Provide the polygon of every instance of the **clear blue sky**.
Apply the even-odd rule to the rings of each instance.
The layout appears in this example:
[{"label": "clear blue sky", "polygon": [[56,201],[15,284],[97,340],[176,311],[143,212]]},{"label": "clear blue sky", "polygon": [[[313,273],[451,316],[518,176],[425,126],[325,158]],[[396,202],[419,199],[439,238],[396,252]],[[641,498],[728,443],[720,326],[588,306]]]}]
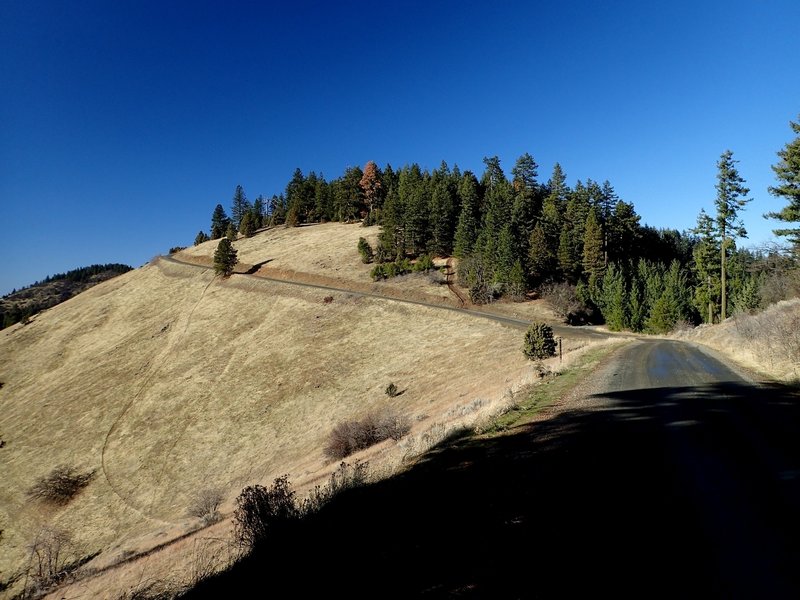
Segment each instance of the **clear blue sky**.
[{"label": "clear blue sky", "polygon": [[228,208],[236,184],[243,185],[249,198],[282,192],[295,167],[320,172],[330,179],[370,159],[397,167],[414,161],[433,169],[442,161],[481,173],[483,156],[499,155],[507,174],[518,156],[529,151],[540,165],[540,179],[547,180],[554,162],[560,162],[570,180],[609,180],[623,199],[633,203],[648,225],[684,229],[693,226],[700,208],[712,209],[717,159],[730,147],[754,199],[743,215],[753,244],[769,240],[772,225],[760,216],[785,204],[767,194],[776,154],[792,137],[788,122],[800,114],[800,2],[794,0],[627,2],[306,2],[147,2],[0,0],[0,197],[3,227],[0,294],[55,273],[95,263],[122,262],[137,267],[174,245],[190,245],[199,229],[208,230],[211,213],[217,202]]}]

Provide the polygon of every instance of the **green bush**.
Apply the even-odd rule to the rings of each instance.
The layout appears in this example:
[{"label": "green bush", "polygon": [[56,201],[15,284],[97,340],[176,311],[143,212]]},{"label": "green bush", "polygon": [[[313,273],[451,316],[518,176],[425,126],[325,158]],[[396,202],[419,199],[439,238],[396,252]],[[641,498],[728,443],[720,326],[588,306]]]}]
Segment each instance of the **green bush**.
[{"label": "green bush", "polygon": [[399,391],[396,385],[392,382],[386,387],[385,392],[388,397],[393,398],[399,395]]},{"label": "green bush", "polygon": [[364,237],[360,237],[358,241],[358,251],[364,264],[368,264],[372,262],[374,258],[374,253],[372,248]]},{"label": "green bush", "polygon": [[539,360],[555,356],[556,350],[556,343],[554,337],[552,328],[544,323],[534,322],[530,326],[525,335],[523,351],[526,357],[532,360]]},{"label": "green bush", "polygon": [[424,254],[418,258],[416,262],[413,267],[414,272],[427,272],[435,268],[431,254]]}]

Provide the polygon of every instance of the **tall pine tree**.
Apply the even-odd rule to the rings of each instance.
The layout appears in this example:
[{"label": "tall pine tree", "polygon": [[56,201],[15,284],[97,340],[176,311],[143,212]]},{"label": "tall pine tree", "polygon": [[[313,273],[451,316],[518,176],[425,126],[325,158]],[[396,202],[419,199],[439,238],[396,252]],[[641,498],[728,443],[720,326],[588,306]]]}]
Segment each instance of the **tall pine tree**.
[{"label": "tall pine tree", "polygon": [[715,225],[720,242],[721,272],[720,282],[721,292],[721,320],[725,321],[727,314],[727,286],[726,277],[727,257],[730,249],[735,247],[735,237],[747,237],[747,233],[738,213],[751,199],[745,197],[749,193],[749,189],[744,186],[745,181],[739,174],[735,166],[738,161],[733,159],[733,153],[727,149],[721,156],[717,164],[717,195],[715,203],[716,209]]}]

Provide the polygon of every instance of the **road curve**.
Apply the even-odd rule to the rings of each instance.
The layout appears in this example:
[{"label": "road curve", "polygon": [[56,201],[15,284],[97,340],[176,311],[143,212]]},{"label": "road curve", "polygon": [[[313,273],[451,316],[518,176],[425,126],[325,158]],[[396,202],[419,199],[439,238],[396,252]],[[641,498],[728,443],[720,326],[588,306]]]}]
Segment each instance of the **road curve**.
[{"label": "road curve", "polygon": [[800,598],[799,448],[800,406],[796,393],[784,388],[750,382],[708,354],[685,343],[654,340],[628,345],[583,381],[551,418],[520,426],[500,436],[465,437],[442,446],[402,474],[361,489],[330,505],[304,526],[275,541],[250,560],[198,588],[189,598],[213,598],[224,592],[243,597],[263,589],[266,569],[282,575],[269,581],[270,590],[297,596],[344,593],[350,598],[567,598],[571,597],[700,598]]},{"label": "road curve", "polygon": [[[456,312],[494,321],[518,329],[527,329],[531,322],[529,321],[481,311],[447,306],[374,293],[352,290],[347,288],[315,284],[270,277],[265,275],[235,274],[231,277],[243,277],[283,284],[318,289],[326,291],[344,293],[361,297],[369,297],[438,309]],[[556,324],[552,324],[553,331],[556,336],[593,340],[601,340],[609,338],[608,334],[585,327],[576,327]],[[180,260],[173,256],[161,256],[158,258],[171,263],[208,271],[210,267]]]}]

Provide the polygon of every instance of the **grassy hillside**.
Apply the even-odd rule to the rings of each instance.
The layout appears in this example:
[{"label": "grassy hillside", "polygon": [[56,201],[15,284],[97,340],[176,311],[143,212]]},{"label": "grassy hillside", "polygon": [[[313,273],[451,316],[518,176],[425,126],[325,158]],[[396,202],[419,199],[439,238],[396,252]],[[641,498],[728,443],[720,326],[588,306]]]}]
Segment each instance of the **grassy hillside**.
[{"label": "grassy hillside", "polygon": [[[334,468],[321,451],[334,424],[388,404],[412,418],[412,440],[468,414],[473,418],[535,378],[533,367],[521,355],[521,331],[479,318],[448,311],[234,275],[228,281],[214,277],[212,271],[160,260],[97,286],[36,317],[26,326],[16,325],[0,332],[0,435],[5,443],[0,452],[4,483],[0,491],[0,580],[7,581],[27,566],[29,545],[43,525],[70,533],[75,557],[100,553],[89,565],[98,568],[170,540],[198,526],[198,519],[187,516],[187,507],[202,489],[214,486],[223,490],[225,512],[243,486],[287,474],[301,491],[326,477]],[[367,266],[359,264],[354,244],[340,242],[341,235],[363,236],[362,228],[340,225],[269,231],[237,243],[243,261],[266,262],[262,269],[276,268],[351,281]],[[87,486],[64,508],[29,500],[26,493],[37,480],[62,463],[95,474]],[[387,442],[361,454],[377,463],[398,464],[414,444]],[[210,261],[215,241],[184,252],[200,263]],[[393,381],[404,393],[390,400],[383,391]],[[428,282],[422,286],[438,290],[438,284]]]},{"label": "grassy hillside", "polygon": [[104,264],[81,268],[48,277],[44,280],[33,284],[20,290],[16,290],[0,298],[0,329],[14,324],[70,298],[91,287],[131,270],[130,266],[119,264]]}]

